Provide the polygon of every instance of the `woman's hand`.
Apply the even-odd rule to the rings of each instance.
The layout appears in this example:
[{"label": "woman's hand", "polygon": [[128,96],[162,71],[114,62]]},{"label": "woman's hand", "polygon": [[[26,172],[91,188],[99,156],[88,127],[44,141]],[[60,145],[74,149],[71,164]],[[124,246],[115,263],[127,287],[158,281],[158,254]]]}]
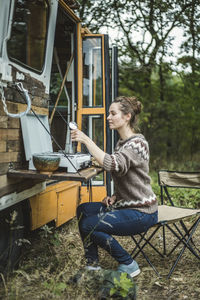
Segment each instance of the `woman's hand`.
[{"label": "woman's hand", "polygon": [[85,144],[88,138],[83,132],[78,129],[74,129],[76,130],[71,130],[71,138],[72,142],[80,142],[84,144]]},{"label": "woman's hand", "polygon": [[72,142],[79,142],[85,144],[85,145],[90,153],[98,162],[101,166],[103,166],[104,156],[105,156],[105,152],[98,147],[88,136],[78,129],[74,129],[76,130],[71,130],[71,138]]},{"label": "woman's hand", "polygon": [[102,202],[104,204],[108,207],[114,204],[116,200],[116,196],[114,195],[110,197],[108,196],[103,199]]}]

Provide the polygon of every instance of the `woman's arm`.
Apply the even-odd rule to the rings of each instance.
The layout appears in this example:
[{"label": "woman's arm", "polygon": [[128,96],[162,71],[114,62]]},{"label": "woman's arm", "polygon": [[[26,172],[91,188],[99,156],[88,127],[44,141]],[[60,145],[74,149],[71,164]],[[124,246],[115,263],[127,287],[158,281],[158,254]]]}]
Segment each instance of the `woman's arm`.
[{"label": "woman's arm", "polygon": [[79,142],[84,143],[90,153],[98,162],[102,167],[103,165],[104,158],[105,156],[105,152],[100,149],[90,138],[81,131],[78,129],[74,129],[76,130],[71,130],[71,138],[72,142]]}]

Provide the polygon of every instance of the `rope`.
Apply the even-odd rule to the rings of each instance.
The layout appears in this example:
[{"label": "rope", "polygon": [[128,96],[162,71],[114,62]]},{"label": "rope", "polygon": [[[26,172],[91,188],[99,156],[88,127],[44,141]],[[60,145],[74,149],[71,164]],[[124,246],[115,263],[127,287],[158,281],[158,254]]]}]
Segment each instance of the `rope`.
[{"label": "rope", "polygon": [[[24,88],[22,83],[20,82],[15,84],[15,88],[21,93],[24,100],[26,100],[27,106],[27,107],[26,111],[17,114],[13,114],[8,112],[6,102],[4,93],[3,84],[4,83],[0,82],[0,91],[2,96],[1,99],[3,103],[3,107],[6,114],[10,117],[16,118],[20,118],[25,115],[31,110],[34,115],[38,120],[50,136],[60,150],[62,154],[66,157],[69,162],[79,175],[81,176],[80,172],[78,170],[74,165],[71,160],[67,157],[66,153],[64,152],[62,148],[51,133],[49,131],[32,108],[31,107],[31,101],[27,90],[25,89]],[[74,122],[70,122],[68,125],[68,126],[72,124],[72,130],[73,128],[77,124]]]},{"label": "rope", "polygon": [[8,112],[6,101],[4,93],[3,83],[1,81],[0,86],[1,99],[3,104],[3,108],[5,112],[9,117],[16,118],[20,118],[25,115],[30,111],[31,107],[31,101],[27,90],[25,89],[24,88],[22,83],[21,82],[17,83],[16,82],[16,86],[20,92],[24,94],[24,97],[26,101],[27,105],[27,109],[23,112],[15,114],[11,113]]}]

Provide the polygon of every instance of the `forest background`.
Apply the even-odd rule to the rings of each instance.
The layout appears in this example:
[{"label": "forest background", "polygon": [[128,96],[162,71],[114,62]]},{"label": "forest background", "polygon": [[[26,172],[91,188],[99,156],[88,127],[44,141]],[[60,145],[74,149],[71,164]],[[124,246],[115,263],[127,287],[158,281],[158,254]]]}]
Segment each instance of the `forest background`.
[{"label": "forest background", "polygon": [[[112,0],[80,0],[80,18],[93,33],[106,32],[111,33],[112,40],[118,46],[119,62],[119,95],[138,96],[143,104],[143,112],[141,120],[140,129],[149,142],[151,154],[151,166],[154,170],[166,168],[172,168],[178,170],[199,170],[200,164],[199,156],[200,148],[200,33],[200,0],[124,0],[120,1]],[[178,51],[174,52],[174,44],[178,38],[180,42]]]},{"label": "forest background", "polygon": [[[199,156],[200,144],[200,34],[200,0],[124,0],[120,1],[108,0],[80,0],[80,17],[92,32],[113,32],[118,33],[112,37],[119,50],[119,95],[137,95],[143,104],[144,108],[140,126],[150,145],[151,159],[151,169],[155,170],[167,168],[183,170],[199,170],[200,164]],[[77,225],[76,218],[57,229],[45,225],[38,231],[34,231],[24,242],[27,248],[24,252],[18,269],[7,276],[0,275],[0,299],[4,300],[19,299],[65,299],[97,299],[98,290],[91,280],[84,277],[78,285],[70,281],[83,265],[83,250]],[[168,280],[164,277],[158,278],[142,257],[138,257],[138,262],[142,270],[141,275],[136,279],[137,289],[137,299],[145,300],[154,299],[172,300],[199,299],[200,289],[200,273],[196,258],[189,251],[184,254],[184,260],[179,263],[173,276]],[[174,200],[180,200],[183,206],[199,208],[199,189],[189,193],[184,190],[172,195]],[[151,248],[147,254],[153,261],[156,267],[161,274],[168,272],[169,267],[176,256],[175,250],[172,258],[162,260],[159,255],[155,256]],[[100,251],[100,257],[103,268],[116,269],[116,262]],[[184,34],[180,38],[181,44],[178,52],[174,52],[175,35],[178,30]],[[121,237],[120,243],[131,253],[133,245],[127,237]],[[153,175],[152,185],[154,192],[159,196],[160,191],[156,179]],[[159,234],[156,240],[157,245],[162,245],[162,239]],[[175,241],[169,235],[167,239],[171,246]],[[199,248],[199,229],[196,236],[197,246]]]}]

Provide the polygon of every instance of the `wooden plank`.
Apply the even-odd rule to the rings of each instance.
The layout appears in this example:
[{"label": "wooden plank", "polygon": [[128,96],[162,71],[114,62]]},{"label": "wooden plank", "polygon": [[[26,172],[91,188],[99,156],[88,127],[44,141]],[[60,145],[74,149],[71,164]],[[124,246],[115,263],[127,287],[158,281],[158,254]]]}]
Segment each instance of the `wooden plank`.
[{"label": "wooden plank", "polygon": [[8,141],[7,144],[7,152],[19,152],[21,148],[21,145],[19,140],[14,140],[16,141]]},{"label": "wooden plank", "polygon": [[6,113],[4,112],[3,105],[2,101],[0,101],[0,115],[3,116],[7,117]]},{"label": "wooden plank", "polygon": [[1,189],[9,185],[12,185],[18,183],[16,182],[20,182],[20,179],[8,178],[7,175],[4,175],[0,176],[0,189]]},{"label": "wooden plank", "polygon": [[[18,104],[10,101],[8,101],[6,100],[7,109],[9,113],[14,113],[14,114],[18,113],[17,105]],[[2,104],[1,111],[2,111],[4,116],[7,116],[6,112],[5,112]]]},{"label": "wooden plank", "polygon": [[18,118],[13,118],[9,117],[8,120],[8,128],[19,129],[20,127],[20,119]]},{"label": "wooden plank", "polygon": [[[35,113],[43,115],[48,115],[48,108],[41,107],[32,105],[32,109],[33,109]],[[26,105],[20,104],[22,103],[17,103],[18,109],[20,112],[24,111],[26,109]]]},{"label": "wooden plank", "polygon": [[[21,168],[28,169],[28,163],[27,161],[24,165],[23,163],[23,167],[22,167],[20,159],[21,158],[21,154],[19,152],[19,161],[15,162],[6,162],[0,163],[0,175],[6,175],[8,171],[8,169],[12,168],[13,169],[19,169]],[[0,154],[1,156],[1,152]]]},{"label": "wooden plank", "polygon": [[3,141],[12,140],[18,140],[20,135],[19,133],[19,129],[0,129],[0,141],[3,140]]},{"label": "wooden plank", "polygon": [[36,184],[41,182],[41,180],[35,179],[33,180],[21,178],[8,178],[7,174],[2,176],[0,176],[0,197],[13,193],[18,193],[22,191],[30,188]]},{"label": "wooden plank", "polygon": [[[0,175],[2,175],[6,174],[9,168],[9,163],[0,163]],[[1,181],[1,176],[0,178],[0,183]]]},{"label": "wooden plank", "polygon": [[46,180],[53,180],[62,181],[66,180],[77,181],[86,182],[97,175],[103,171],[103,169],[98,167],[91,167],[80,171],[79,173],[56,172],[52,173],[39,173],[38,171],[28,170],[14,170],[12,169],[8,171],[8,177],[24,178]]},{"label": "wooden plank", "polygon": [[13,162],[17,162],[18,160],[19,152],[3,152],[5,153],[0,153],[0,163]]},{"label": "wooden plank", "polygon": [[6,141],[1,141],[0,144],[0,152],[6,152]]},{"label": "wooden plank", "polygon": [[1,193],[0,196],[0,210],[3,209],[4,209],[15,204],[19,202],[35,195],[45,190],[46,186],[45,182],[41,182],[39,183],[33,183],[31,187],[28,187],[28,186],[20,191],[15,190],[11,193],[8,194],[1,197]]},{"label": "wooden plank", "polygon": [[[26,104],[19,103],[15,103],[10,101],[6,101],[8,111],[10,112],[8,113],[17,113],[22,112],[26,110],[27,106]],[[38,106],[32,105],[32,108],[37,114],[48,115],[48,108],[46,108]],[[0,104],[0,115],[8,117],[7,116],[3,109],[3,105],[1,101]],[[40,100],[39,97],[36,97],[37,103],[39,105],[41,101],[38,100]]]},{"label": "wooden plank", "polygon": [[0,128],[7,128],[8,124],[7,126],[8,117],[6,116],[0,116]]}]

